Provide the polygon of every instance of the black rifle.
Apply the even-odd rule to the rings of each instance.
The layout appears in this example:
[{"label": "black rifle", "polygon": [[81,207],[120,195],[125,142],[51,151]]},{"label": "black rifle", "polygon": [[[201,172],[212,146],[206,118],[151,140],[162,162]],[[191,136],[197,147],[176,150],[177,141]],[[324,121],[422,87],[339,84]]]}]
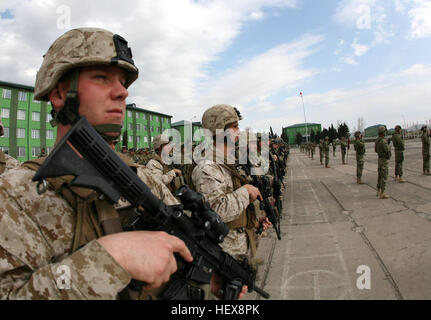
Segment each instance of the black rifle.
[{"label": "black rifle", "polygon": [[[262,196],[263,200],[261,204],[268,218],[272,224],[276,232],[278,240],[281,240],[280,221],[277,216],[268,198],[272,195],[271,191],[270,184],[268,177],[264,176],[259,176],[253,175],[253,185],[258,188]],[[258,233],[261,233],[262,229],[258,229]]]},{"label": "black rifle", "polygon": [[[201,283],[209,283],[214,272],[225,281],[226,285],[223,291],[223,299],[237,300],[244,284],[248,286],[249,291],[255,291],[265,298],[269,298],[269,294],[255,286],[255,275],[244,261],[240,263],[222,249],[219,244],[223,241],[229,230],[219,217],[203,200],[202,195],[193,191],[186,186],[181,187],[176,194],[182,201],[183,205],[168,206],[155,196],[143,181],[137,176],[133,170],[124,163],[88,122],[83,116],[67,133],[35,174],[32,181],[38,181],[37,190],[41,192],[41,185],[46,186],[46,178],[68,175],[74,175],[75,179],[69,185],[94,189],[101,194],[100,198],[106,199],[112,203],[117,203],[121,196],[129,201],[138,214],[137,219],[131,226],[140,226],[140,221],[149,218],[158,226],[151,230],[164,231],[179,238],[184,241],[194,258],[193,262],[189,263],[177,256],[179,268],[176,274],[184,278]],[[192,217],[185,216],[183,209],[192,211]]]},{"label": "black rifle", "polygon": [[282,204],[280,199],[281,193],[281,185],[282,183],[278,175],[278,170],[277,165],[275,161],[272,156],[271,154],[270,156],[270,160],[273,171],[274,177],[273,185],[275,202],[278,211],[278,215],[279,219],[281,219],[282,211]]},{"label": "black rifle", "polygon": [[[252,185],[259,189],[263,199],[263,201],[260,201],[260,209],[265,211],[266,215],[272,224],[276,232],[278,240],[281,240],[280,221],[277,215],[274,210],[274,209],[269,200],[272,195],[270,183],[269,178],[263,175],[259,176],[251,174],[251,165],[250,161],[245,165],[241,165],[241,166],[247,174],[247,175],[251,176],[253,180]],[[262,226],[260,226],[256,233],[260,235],[263,231]]]}]

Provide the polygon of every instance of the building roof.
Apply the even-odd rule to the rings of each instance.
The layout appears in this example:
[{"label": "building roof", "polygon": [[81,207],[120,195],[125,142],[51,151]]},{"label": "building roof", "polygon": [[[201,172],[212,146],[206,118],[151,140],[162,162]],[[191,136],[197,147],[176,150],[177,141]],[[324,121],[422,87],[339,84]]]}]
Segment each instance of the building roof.
[{"label": "building roof", "polygon": [[[184,126],[186,121],[187,120],[182,120],[171,124],[171,127]],[[195,126],[202,126],[201,122],[193,122],[192,124]],[[186,122],[191,122],[189,121],[188,121]]]},{"label": "building roof", "polygon": [[382,124],[378,124],[365,128],[365,130],[367,130],[380,127],[381,126],[383,126],[388,127],[386,125]]},{"label": "building roof", "polygon": [[0,87],[8,87],[17,88],[34,92],[34,87],[20,84],[13,83],[2,81],[0,81]]},{"label": "building roof", "polygon": [[160,115],[166,117],[172,118],[174,116],[170,115],[161,113],[150,110],[137,107],[135,103],[131,103],[126,105],[126,109],[130,109],[139,111],[153,114],[158,115]]},{"label": "building roof", "polygon": [[294,128],[305,127],[307,124],[307,126],[311,126],[320,125],[321,127],[321,124],[315,123],[299,123],[301,124],[297,124],[286,127],[284,128]]}]

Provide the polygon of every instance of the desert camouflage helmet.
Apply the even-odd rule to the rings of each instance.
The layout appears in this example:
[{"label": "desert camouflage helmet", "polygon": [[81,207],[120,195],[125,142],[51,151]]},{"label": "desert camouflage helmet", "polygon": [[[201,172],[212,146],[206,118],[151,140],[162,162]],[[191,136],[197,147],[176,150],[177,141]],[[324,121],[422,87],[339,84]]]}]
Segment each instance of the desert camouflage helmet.
[{"label": "desert camouflage helmet", "polygon": [[421,128],[421,131],[424,131],[428,129],[429,128],[425,125],[424,124]]},{"label": "desert camouflage helmet", "polygon": [[355,137],[359,137],[361,134],[361,132],[360,131],[356,131],[354,134]]},{"label": "desert camouflage helmet", "polygon": [[161,146],[170,142],[170,140],[168,136],[164,134],[160,135],[159,135],[155,137],[154,138],[153,143],[153,147],[155,150],[160,148]]},{"label": "desert camouflage helmet", "polygon": [[401,126],[400,125],[396,125],[395,128],[395,130],[401,130]]},{"label": "desert camouflage helmet", "polygon": [[385,133],[387,130],[385,126],[379,126],[378,131],[378,133],[379,135]]},{"label": "desert camouflage helmet", "polygon": [[48,94],[53,89],[60,78],[69,70],[79,67],[98,65],[117,65],[127,71],[126,83],[126,87],[130,86],[138,77],[138,69],[134,64],[131,51],[127,45],[127,41],[122,37],[104,29],[96,28],[80,28],[68,31],[61,36],[53,43],[44,56],[44,59],[36,77],[34,96],[35,100],[48,101]]},{"label": "desert camouflage helmet", "polygon": [[206,110],[202,117],[202,127],[211,131],[214,136],[217,129],[225,130],[226,126],[238,121],[243,118],[239,116],[237,110],[233,107],[229,105],[223,104],[219,104],[221,105],[216,105]]}]

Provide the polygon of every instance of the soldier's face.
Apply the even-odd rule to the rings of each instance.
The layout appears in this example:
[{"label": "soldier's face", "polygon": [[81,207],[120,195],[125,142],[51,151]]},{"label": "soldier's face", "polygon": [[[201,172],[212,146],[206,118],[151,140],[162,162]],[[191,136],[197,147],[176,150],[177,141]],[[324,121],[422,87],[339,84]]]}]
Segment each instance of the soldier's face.
[{"label": "soldier's face", "polygon": [[[91,125],[110,124],[122,124],[125,116],[126,104],[126,99],[128,95],[128,91],[124,86],[126,78],[126,74],[124,69],[114,66],[98,66],[94,67],[85,67],[80,70],[78,86],[78,94],[80,103],[79,108],[79,113],[87,118]],[[62,92],[62,97],[65,97],[69,87],[68,85],[59,85]],[[109,135],[119,135],[115,133],[106,133]]]},{"label": "soldier's face", "polygon": [[240,129],[239,126],[238,121],[237,121],[233,123],[229,125],[228,125],[226,129],[231,140],[231,141],[238,142],[239,140]]}]

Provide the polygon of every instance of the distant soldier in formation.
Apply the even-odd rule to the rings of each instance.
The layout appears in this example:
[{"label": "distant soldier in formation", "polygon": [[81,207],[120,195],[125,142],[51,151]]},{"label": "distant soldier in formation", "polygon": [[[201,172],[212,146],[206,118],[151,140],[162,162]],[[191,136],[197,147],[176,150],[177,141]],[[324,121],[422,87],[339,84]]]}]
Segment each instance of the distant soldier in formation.
[{"label": "distant soldier in formation", "polygon": [[388,176],[388,163],[390,159],[391,155],[390,147],[387,140],[384,139],[386,131],[386,126],[380,126],[378,130],[379,136],[375,142],[375,151],[378,155],[378,168],[377,191],[377,195],[382,199],[388,199],[389,197],[385,192],[386,187],[386,183]]},{"label": "distant soldier in formation", "polygon": [[333,155],[335,158],[336,156],[335,150],[336,152],[336,147],[337,141],[335,139],[332,141]]},{"label": "distant soldier in formation", "polygon": [[347,144],[344,137],[341,138],[340,146],[342,158],[342,163],[343,165],[346,164],[345,157],[346,156]]},{"label": "distant soldier in formation", "polygon": [[[19,164],[19,162],[14,158],[10,156],[6,153],[3,153],[0,149],[0,175],[7,171],[8,170],[18,166]],[[0,137],[4,135],[4,129],[1,120],[0,121]]]},{"label": "distant soldier in formation", "polygon": [[426,175],[431,175],[430,170],[430,139],[428,135],[428,130],[427,126],[423,126],[421,129],[422,133],[421,140],[422,138],[422,144],[423,164],[423,174]]},{"label": "distant soldier in formation", "polygon": [[46,156],[47,154],[46,153],[46,149],[44,148],[42,148],[40,154],[39,153],[38,158],[41,158]]},{"label": "distant soldier in formation", "polygon": [[151,160],[147,163],[146,167],[151,171],[155,178],[162,181],[170,190],[173,194],[176,191],[177,187],[174,182],[175,177],[182,176],[181,170],[174,168],[170,165],[165,164],[162,158],[162,152],[169,154],[173,148],[169,144],[170,141],[168,136],[164,134],[161,135],[156,136],[153,141],[153,146],[156,153]]},{"label": "distant soldier in formation", "polygon": [[398,125],[395,128],[395,132],[392,136],[392,140],[395,151],[395,181],[402,183],[406,181],[402,178],[403,174],[404,149],[405,151],[404,141],[401,134],[401,127],[402,126]]},{"label": "distant soldier in formation", "polygon": [[314,157],[316,145],[314,142],[312,142],[310,143],[311,153],[311,159],[314,160]]},{"label": "distant soldier in formation", "polygon": [[319,149],[320,159],[320,164],[323,165],[324,152],[323,149],[323,139],[320,139],[319,142],[319,146],[318,144]]},{"label": "distant soldier in formation", "polygon": [[362,180],[362,174],[364,166],[365,142],[364,144],[360,131],[356,131],[355,134],[354,148],[356,152],[357,170],[357,183],[360,184],[365,184]]},{"label": "distant soldier in formation", "polygon": [[330,168],[329,163],[329,155],[330,149],[329,144],[329,138],[327,135],[323,144],[323,149],[325,156],[325,168]]}]

